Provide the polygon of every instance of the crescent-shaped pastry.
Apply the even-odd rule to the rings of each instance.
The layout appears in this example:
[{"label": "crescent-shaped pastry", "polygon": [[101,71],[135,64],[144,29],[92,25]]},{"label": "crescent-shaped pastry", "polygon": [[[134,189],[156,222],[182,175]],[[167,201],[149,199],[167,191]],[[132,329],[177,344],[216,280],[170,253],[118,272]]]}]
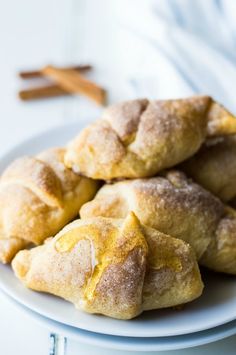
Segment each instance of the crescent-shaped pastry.
[{"label": "crescent-shaped pastry", "polygon": [[64,156],[65,150],[62,148],[52,148],[42,153],[35,157],[22,157],[13,162],[3,173],[0,179],[0,261],[4,263],[9,263],[18,250],[25,248],[29,244],[38,244],[43,243],[44,239],[55,234],[66,224],[78,215],[79,210],[82,205],[93,197],[98,188],[98,183],[90,179],[78,176],[64,165]]},{"label": "crescent-shaped pastry", "polygon": [[142,226],[134,214],[130,213],[125,220],[113,219],[99,217],[86,220],[77,220],[68,225],[53,238],[49,239],[44,245],[27,250],[20,251],[13,260],[12,265],[16,276],[28,287],[34,290],[46,292],[62,297],[71,302],[78,308],[90,313],[97,313],[120,319],[128,319],[138,316],[142,311],[173,306],[188,302],[201,295],[203,286],[195,256],[190,246],[184,242],[161,233],[154,229]]},{"label": "crescent-shaped pastry", "polygon": [[227,136],[209,140],[196,154],[181,165],[181,169],[183,170],[198,183],[220,198],[224,201],[230,201],[236,197],[236,136]]},{"label": "crescent-shaped pastry", "polygon": [[174,237],[183,239],[191,245],[195,251],[200,264],[208,267],[216,271],[234,274],[236,274],[236,211],[223,203],[219,199],[196,183],[194,183],[181,172],[177,171],[169,171],[162,176],[143,179],[128,180],[111,184],[104,185],[98,192],[94,200],[83,205],[80,211],[81,218],[88,218],[99,216],[119,218],[124,218],[132,209],[143,224],[155,228],[160,231]]},{"label": "crescent-shaped pastry", "polygon": [[76,172],[95,179],[111,180],[117,178],[132,178],[152,176],[162,170],[174,166],[195,154],[207,137],[236,133],[236,120],[227,110],[207,96],[196,96],[186,99],[154,101],[143,99],[125,102],[108,107],[105,111],[101,119],[85,128],[69,145],[65,157],[65,164]]}]

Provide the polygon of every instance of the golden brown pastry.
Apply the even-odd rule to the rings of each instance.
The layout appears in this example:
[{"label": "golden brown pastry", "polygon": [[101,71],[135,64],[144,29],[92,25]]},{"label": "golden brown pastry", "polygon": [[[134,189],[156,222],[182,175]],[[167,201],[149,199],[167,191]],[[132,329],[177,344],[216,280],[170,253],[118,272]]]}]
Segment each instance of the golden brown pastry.
[{"label": "golden brown pastry", "polygon": [[16,238],[12,237],[8,238],[4,237],[1,233],[0,242],[0,262],[5,264],[10,262],[19,250],[25,249],[25,248],[30,246],[32,244],[31,243],[25,240],[20,238]]},{"label": "golden brown pastry", "polygon": [[65,157],[65,164],[76,172],[97,179],[107,180],[124,177],[131,178],[152,176],[163,169],[171,167],[187,159],[196,153],[207,137],[236,133],[236,120],[227,110],[207,96],[197,96],[185,99],[160,101],[151,101],[144,99],[129,101],[114,105],[105,110],[101,120],[97,121],[86,128],[69,144]]},{"label": "golden brown pastry", "polygon": [[66,168],[63,162],[65,150],[62,148],[52,148],[42,153],[35,157],[22,157],[13,162],[3,173],[0,179],[0,261],[4,263],[9,263],[18,250],[22,249],[31,243],[38,244],[42,243],[44,239],[55,234],[66,224],[78,215],[79,210],[82,205],[94,196],[98,187],[98,182],[77,175],[69,169]]},{"label": "golden brown pastry", "polygon": [[198,183],[219,197],[224,201],[228,201],[236,197],[236,136],[229,136],[210,140],[191,158],[182,164],[181,163],[181,168]]},{"label": "golden brown pastry", "polygon": [[190,244],[196,252],[197,258],[201,264],[217,271],[236,274],[236,211],[225,205],[216,197],[209,192],[186,177],[183,173],[176,171],[170,171],[159,177],[132,180],[128,180],[111,184],[104,185],[98,192],[94,200],[83,205],[80,211],[81,218],[89,218],[97,216],[124,218],[132,209],[143,224],[157,229],[162,232],[184,240]]},{"label": "golden brown pastry", "polygon": [[13,260],[12,265],[16,276],[28,287],[35,290],[54,294],[74,303],[76,307],[90,313],[97,313],[120,319],[129,319],[138,316],[142,311],[172,306],[188,302],[201,295],[203,287],[195,255],[190,246],[182,241],[163,234],[154,229],[142,226],[136,216],[131,212],[125,220],[104,218],[100,217],[86,220],[77,220],[68,225],[53,238],[47,240],[44,245],[28,250],[20,251]]}]

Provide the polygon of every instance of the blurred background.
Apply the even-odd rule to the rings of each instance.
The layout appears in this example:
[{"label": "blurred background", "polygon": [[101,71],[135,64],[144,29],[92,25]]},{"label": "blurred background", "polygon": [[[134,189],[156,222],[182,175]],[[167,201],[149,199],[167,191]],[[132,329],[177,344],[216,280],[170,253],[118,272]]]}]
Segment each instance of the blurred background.
[{"label": "blurred background", "polygon": [[[99,116],[102,109],[82,96],[64,97],[26,102],[20,101],[16,94],[19,90],[33,85],[33,81],[25,82],[16,75],[21,70],[36,69],[48,64],[64,65],[90,63],[95,69],[87,76],[108,90],[108,103],[139,97],[157,98],[174,98],[203,93],[211,95],[236,114],[236,0],[42,0],[38,1],[26,0],[0,0],[0,83],[0,131],[1,155],[15,144],[33,135],[56,125],[77,121],[88,122]],[[48,339],[44,338],[47,330],[37,333],[33,325],[34,336],[31,343],[25,343],[25,338],[30,326],[25,319],[23,328],[18,315],[14,325],[15,311],[3,304],[1,311],[2,319],[7,319],[7,327],[1,322],[0,327],[5,346],[9,350],[9,354],[14,354],[14,345],[19,347],[19,353],[32,354],[35,343],[40,341],[43,349],[48,349]],[[20,337],[6,346],[9,327],[11,327],[13,336],[17,333]],[[33,354],[45,353],[37,347]]]},{"label": "blurred background", "polygon": [[94,71],[88,76],[109,90],[109,103],[125,99],[144,96],[152,98],[165,98],[186,96],[196,93],[206,93],[212,95],[229,109],[236,113],[235,91],[236,73],[236,5],[234,0],[73,0],[45,0],[37,1],[23,0],[19,1],[13,0],[5,1],[1,0],[0,23],[0,41],[1,45],[0,70],[1,79],[0,96],[0,137],[3,149],[11,147],[13,135],[20,141],[28,136],[52,126],[77,120],[85,121],[90,120],[99,115],[101,109],[83,97],[62,97],[54,99],[22,103],[17,97],[17,91],[33,84],[20,80],[17,76],[18,70],[39,68],[46,64],[65,65],[69,64],[88,63],[94,65]]}]

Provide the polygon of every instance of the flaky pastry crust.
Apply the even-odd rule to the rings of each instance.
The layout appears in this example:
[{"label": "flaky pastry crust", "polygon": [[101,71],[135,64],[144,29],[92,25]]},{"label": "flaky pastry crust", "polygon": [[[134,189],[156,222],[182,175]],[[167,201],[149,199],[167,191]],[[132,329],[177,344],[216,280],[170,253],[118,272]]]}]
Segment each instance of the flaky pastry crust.
[{"label": "flaky pastry crust", "polygon": [[78,176],[64,165],[64,148],[53,148],[41,153],[35,157],[23,157],[16,160],[4,171],[0,179],[0,261],[4,263],[9,263],[18,250],[25,248],[31,244],[40,244],[48,237],[54,235],[66,224],[78,215],[79,210],[82,205],[94,196],[98,188],[98,183],[90,179]]},{"label": "flaky pastry crust", "polygon": [[129,319],[138,316],[142,311],[173,306],[188,302],[200,296],[203,286],[195,256],[190,246],[184,242],[161,233],[156,230],[141,225],[136,216],[131,212],[125,220],[101,217],[84,220],[77,220],[68,225],[53,238],[47,241],[44,245],[28,250],[20,251],[15,257],[12,263],[13,269],[17,277],[28,287],[34,290],[52,293],[73,302],[76,307],[90,313],[97,313],[120,319]]},{"label": "flaky pastry crust", "polygon": [[106,109],[101,119],[85,128],[68,146],[65,156],[65,164],[76,172],[97,179],[109,180],[117,178],[132,178],[153,176],[163,169],[169,168],[187,159],[196,153],[207,137],[236,133],[236,120],[227,110],[207,96],[197,96],[186,99],[150,101],[146,99],[133,100],[114,105]]},{"label": "flaky pastry crust", "polygon": [[210,268],[216,271],[234,274],[236,274],[236,211],[223,203],[211,193],[189,179],[181,171],[169,171],[158,177],[130,180],[104,185],[98,192],[93,200],[83,205],[80,211],[81,218],[91,218],[96,216],[100,216],[118,218],[124,218],[132,209],[144,225],[150,226],[162,232],[184,240],[190,244],[196,252],[197,258],[201,264]]},{"label": "flaky pastry crust", "polygon": [[236,198],[236,135],[232,136],[222,137],[215,139],[208,140],[196,154],[181,165],[180,168],[183,170],[198,183],[226,202]]}]

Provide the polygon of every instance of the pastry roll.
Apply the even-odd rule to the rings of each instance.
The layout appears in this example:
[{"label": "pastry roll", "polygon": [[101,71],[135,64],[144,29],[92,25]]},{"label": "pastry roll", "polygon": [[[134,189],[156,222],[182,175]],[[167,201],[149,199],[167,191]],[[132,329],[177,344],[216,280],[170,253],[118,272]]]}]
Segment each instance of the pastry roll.
[{"label": "pastry roll", "polygon": [[64,165],[64,156],[65,150],[62,148],[52,148],[42,153],[35,157],[23,157],[16,160],[4,171],[0,179],[0,261],[4,263],[9,263],[18,250],[25,248],[31,244],[41,244],[46,238],[55,234],[66,224],[78,215],[79,210],[81,206],[95,195],[98,187],[98,183],[90,179],[78,176]]},{"label": "pastry roll", "polygon": [[229,112],[209,97],[205,96],[197,96],[185,99],[154,101],[143,99],[125,102],[108,107],[105,111],[101,119],[85,128],[68,146],[65,156],[65,165],[83,175],[97,179],[109,180],[117,178],[132,178],[153,176],[162,170],[174,166],[195,154],[207,137],[236,133],[236,120]]},{"label": "pastry roll", "polygon": [[132,209],[143,224],[149,226],[174,237],[182,239],[189,243],[195,251],[200,264],[208,267],[213,270],[232,274],[236,274],[236,211],[222,203],[219,199],[196,183],[186,177],[183,172],[175,171],[163,172],[163,176],[143,179],[128,180],[111,184],[104,185],[98,192],[94,200],[83,205],[80,211],[81,218],[91,218],[97,216],[124,218]]},{"label": "pastry roll", "polygon": [[53,238],[47,240],[45,244],[31,249],[20,251],[13,260],[12,265],[15,274],[27,287],[37,291],[47,292],[61,297],[73,303],[78,308],[90,313],[96,313],[120,319],[130,319],[139,315],[142,311],[174,306],[188,302],[200,296],[202,292],[203,285],[194,253],[189,245],[184,242],[142,225],[132,212],[124,219],[116,219],[99,217],[85,220],[77,220],[68,225]]},{"label": "pastry roll", "polygon": [[220,138],[208,140],[206,144],[191,158],[182,164],[181,163],[181,168],[198,183],[220,198],[224,201],[229,201],[236,197],[236,136],[221,137]]}]

